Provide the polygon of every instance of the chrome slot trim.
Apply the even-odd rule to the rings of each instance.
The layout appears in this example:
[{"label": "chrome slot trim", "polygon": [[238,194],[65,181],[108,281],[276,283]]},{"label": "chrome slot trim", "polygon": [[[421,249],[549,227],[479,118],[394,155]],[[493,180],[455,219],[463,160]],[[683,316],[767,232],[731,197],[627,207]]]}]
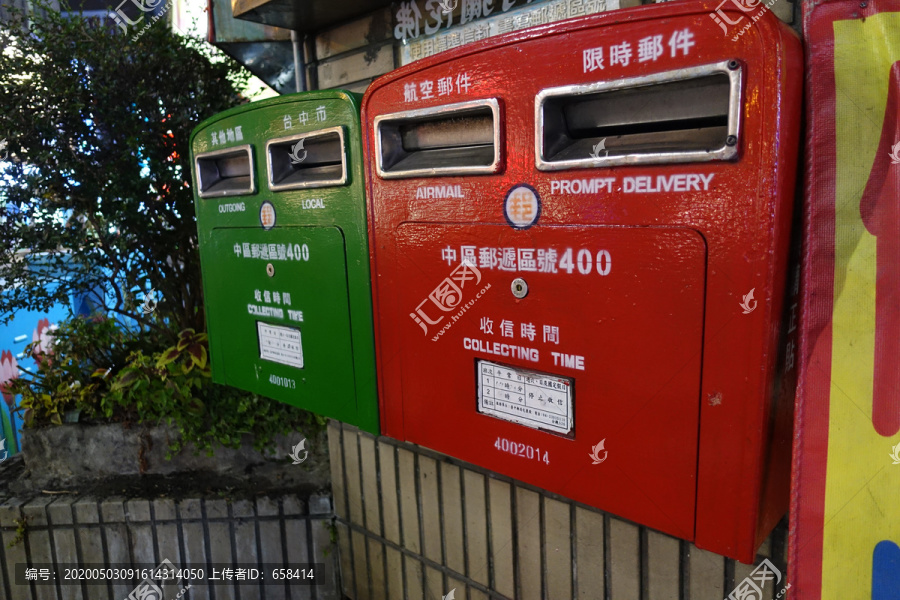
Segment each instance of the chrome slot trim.
[{"label": "chrome slot trim", "polygon": [[[266,159],[268,186],[271,191],[280,191],[342,186],[346,184],[348,180],[346,140],[343,126],[334,127],[271,139],[266,142]],[[301,163],[302,167],[296,168],[284,161],[285,156],[275,156],[286,147],[290,148],[300,140],[310,140],[313,145],[309,148],[304,148],[305,156],[311,154],[309,163]],[[320,145],[325,139],[337,134],[339,153],[339,169],[336,160],[329,148],[319,148],[318,156],[315,155],[317,139]]]},{"label": "chrome slot trim", "polygon": [[[740,141],[743,65],[738,61],[723,61],[716,63],[681,69],[640,77],[578,85],[570,85],[544,89],[537,94],[535,101],[535,163],[537,170],[552,171],[586,168],[598,168],[625,165],[719,161],[735,159]],[[560,122],[566,122],[560,108],[560,114],[548,116],[556,118],[557,124],[548,123],[547,104],[559,99],[584,97],[587,102],[592,94],[598,98],[604,93],[644,88],[657,85],[678,83],[725,74],[728,79],[727,122],[723,135],[715,130],[715,140],[722,139],[721,145],[710,150],[615,152],[615,139],[626,136],[608,136],[613,142],[606,155],[594,158],[589,151],[584,158],[571,158],[553,159],[549,154],[547,146],[553,135],[552,127],[560,127]],[[580,141],[578,149],[583,150],[586,143],[589,149],[594,138],[578,138],[569,147]],[[668,135],[674,137],[677,146],[677,127],[670,131],[652,134],[664,137]],[[698,112],[702,108],[692,107],[681,112]],[[563,134],[556,134],[555,139],[571,139]],[[627,135],[649,138],[649,133]],[[641,143],[645,147],[654,145],[650,141]],[[628,125],[624,120],[618,129]],[[596,141],[606,138],[599,134]],[[564,151],[557,151],[555,155],[564,154]]]},{"label": "chrome slot trim", "polygon": [[[197,194],[201,199],[255,194],[257,190],[252,148],[248,143],[244,145],[212,151],[195,155],[194,164],[198,187]],[[241,158],[246,156],[247,174],[222,177],[221,167],[227,167],[226,161]]]},{"label": "chrome slot trim", "polygon": [[[482,99],[428,108],[381,115],[374,118],[374,135],[376,154],[376,171],[379,177],[386,179],[495,173],[499,171],[501,159],[500,148],[500,107],[497,99]],[[417,135],[402,132],[401,128],[414,128],[418,125],[434,131],[424,133],[445,137],[450,145],[446,147],[419,148],[410,150],[404,146],[404,137],[420,139]],[[462,128],[456,129],[451,120],[489,115],[492,121],[489,139],[492,149],[488,149],[488,140],[473,143],[472,139],[478,137],[478,131]],[[428,165],[403,168],[402,162]],[[481,161],[485,164],[453,164],[454,160],[460,163]],[[436,153],[426,158],[425,153]]]}]

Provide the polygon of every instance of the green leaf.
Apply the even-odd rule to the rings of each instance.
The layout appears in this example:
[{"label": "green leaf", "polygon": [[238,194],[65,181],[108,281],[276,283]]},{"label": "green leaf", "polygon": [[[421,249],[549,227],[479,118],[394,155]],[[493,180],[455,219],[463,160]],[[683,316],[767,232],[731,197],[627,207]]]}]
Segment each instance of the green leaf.
[{"label": "green leaf", "polygon": [[179,357],[181,352],[179,348],[175,347],[170,347],[162,353],[156,363],[156,367],[162,367],[167,365],[173,362]]},{"label": "green leaf", "polygon": [[188,403],[187,409],[190,413],[195,414],[202,414],[205,407],[203,402],[196,398],[192,398]]},{"label": "green leaf", "polygon": [[133,368],[126,368],[118,375],[113,385],[117,389],[123,389],[135,383],[140,378],[141,374],[139,371]]},{"label": "green leaf", "polygon": [[208,357],[206,348],[200,344],[193,344],[188,349],[191,359],[194,364],[202,369],[206,367]]},{"label": "green leaf", "polygon": [[185,329],[179,333],[179,338],[178,342],[177,347],[179,351],[183,351],[186,347],[194,342],[194,337],[195,331],[192,329]]}]

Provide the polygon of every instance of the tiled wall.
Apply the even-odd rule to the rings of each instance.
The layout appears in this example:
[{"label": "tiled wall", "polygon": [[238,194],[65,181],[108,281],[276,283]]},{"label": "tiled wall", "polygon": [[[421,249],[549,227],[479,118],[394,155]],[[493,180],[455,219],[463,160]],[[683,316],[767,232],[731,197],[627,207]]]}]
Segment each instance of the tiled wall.
[{"label": "tiled wall", "polygon": [[[520,600],[722,600],[754,567],[745,565],[696,548],[691,544],[617,518],[550,493],[417,446],[367,434],[351,426],[331,422],[328,432],[344,594],[354,600],[439,600],[455,588],[455,600],[515,599]],[[786,531],[784,522],[760,548],[757,563],[767,557],[784,574]],[[770,600],[776,591],[770,585],[764,598]]]},{"label": "tiled wall", "polygon": [[[11,600],[124,600],[136,585],[122,582],[97,585],[62,583],[63,572],[56,567],[56,582],[49,585],[17,585],[14,576],[15,563],[109,567],[113,565],[153,568],[167,558],[176,568],[206,568],[205,582],[193,581],[186,600],[339,600],[337,553],[331,542],[331,502],[328,496],[313,496],[306,500],[290,494],[282,497],[262,496],[252,500],[230,500],[222,498],[155,499],[97,498],[67,495],[43,495],[29,500],[18,498],[0,499],[0,598]],[[323,567],[314,570],[317,586],[209,583],[210,564],[285,564],[291,565],[319,562]],[[11,546],[22,516],[26,517],[25,539]],[[165,585],[164,599],[174,598],[181,586]]]}]

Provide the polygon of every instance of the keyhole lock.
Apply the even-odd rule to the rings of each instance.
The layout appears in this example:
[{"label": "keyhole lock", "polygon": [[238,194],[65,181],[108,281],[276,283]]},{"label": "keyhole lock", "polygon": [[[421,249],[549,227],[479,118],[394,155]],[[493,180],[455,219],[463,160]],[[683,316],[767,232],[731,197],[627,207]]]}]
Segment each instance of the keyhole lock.
[{"label": "keyhole lock", "polygon": [[270,263],[269,262],[266,266],[266,271],[269,277],[273,277],[275,273],[275,271],[274,266]]},{"label": "keyhole lock", "polygon": [[512,293],[516,298],[521,299],[528,295],[528,286],[525,280],[521,278],[517,278],[512,281],[511,285],[511,289]]}]

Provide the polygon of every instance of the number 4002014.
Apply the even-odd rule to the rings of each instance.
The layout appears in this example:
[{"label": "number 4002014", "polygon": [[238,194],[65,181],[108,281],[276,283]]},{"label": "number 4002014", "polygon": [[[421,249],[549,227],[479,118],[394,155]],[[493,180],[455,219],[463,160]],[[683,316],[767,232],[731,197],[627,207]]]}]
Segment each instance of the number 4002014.
[{"label": "number 4002014", "polygon": [[531,460],[536,460],[549,465],[549,456],[547,451],[541,452],[540,448],[524,444],[511,441],[504,438],[498,437],[494,445],[498,450]]}]

